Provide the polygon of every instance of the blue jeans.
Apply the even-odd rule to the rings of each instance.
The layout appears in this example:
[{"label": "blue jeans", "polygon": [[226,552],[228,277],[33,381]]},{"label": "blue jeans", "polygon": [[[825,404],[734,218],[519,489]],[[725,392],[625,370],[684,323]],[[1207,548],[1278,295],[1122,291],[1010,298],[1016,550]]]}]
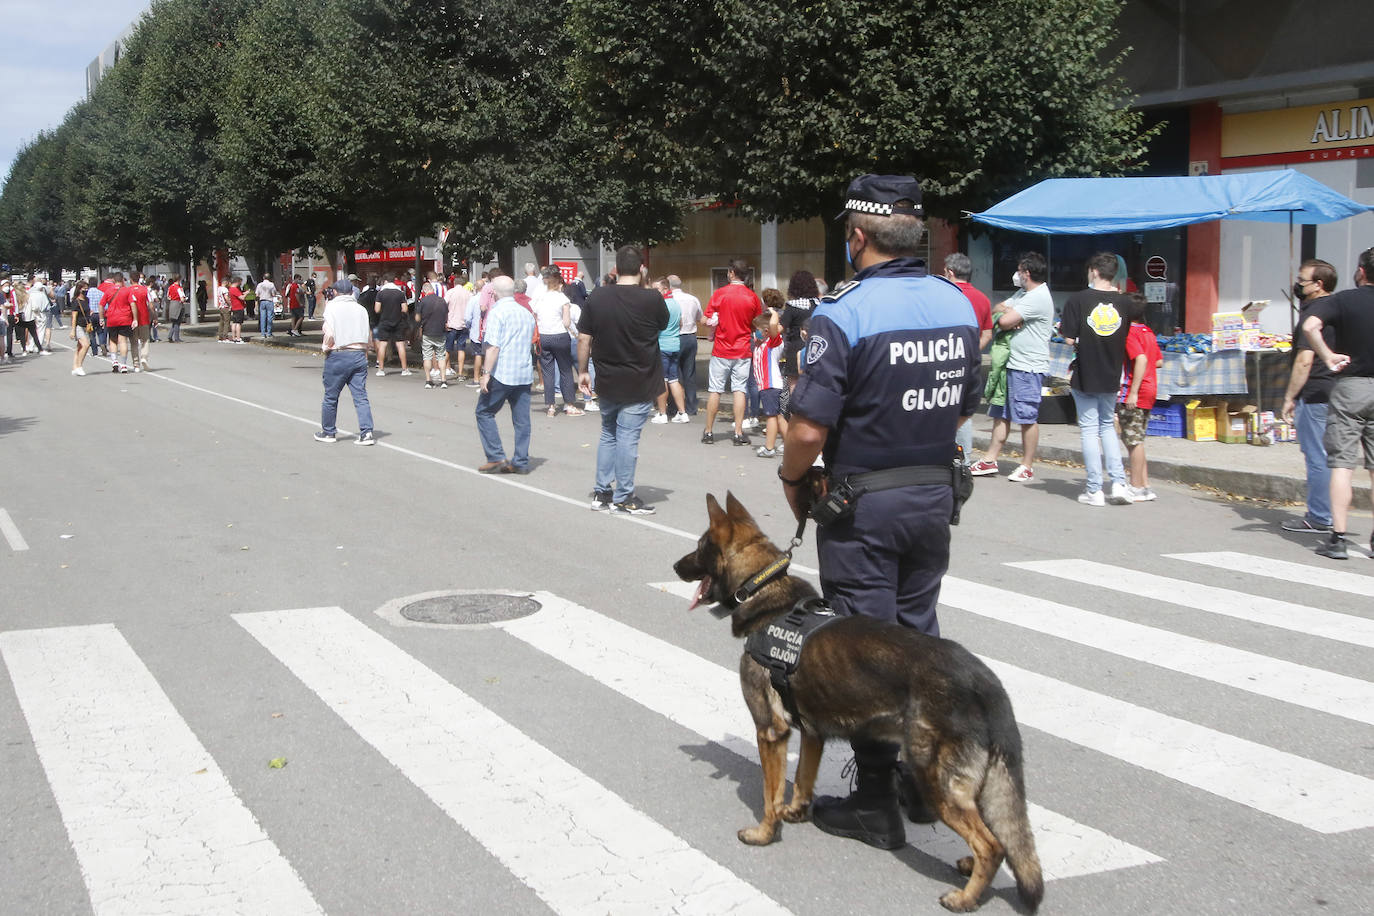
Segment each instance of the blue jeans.
[{"label": "blue jeans", "polygon": [[260,329],[260,333],[265,336],[271,336],[273,327],[274,309],[273,303],[269,302],[259,302],[258,314]]},{"label": "blue jeans", "polygon": [[634,495],[638,444],[642,428],[653,410],[653,402],[612,402],[603,397],[600,404],[601,434],[597,454],[595,488],[597,492],[613,490],[613,502],[618,504],[626,501]]},{"label": "blue jeans", "polygon": [[357,414],[360,434],[373,431],[373,421],[366,389],[366,380],[368,365],[365,350],[337,350],[326,355],[323,376],[325,392],[322,407],[322,430],[328,434],[336,434],[336,420],[339,395],[346,384],[349,388]]},{"label": "blue jeans", "polygon": [[475,416],[480,440],[488,462],[507,461],[495,417],[503,404],[509,403],[515,438],[514,456],[510,463],[519,470],[527,470],[529,466],[529,449],[531,433],[530,410],[530,384],[511,386],[504,385],[493,377],[489,379],[488,391],[480,394],[475,411]]},{"label": "blue jeans", "polygon": [[685,412],[694,416],[698,409],[696,366],[698,343],[695,333],[680,335],[680,349],[678,354],[679,368],[679,379],[683,387]]},{"label": "blue jeans", "polygon": [[1330,474],[1324,442],[1328,411],[1328,403],[1309,403],[1298,399],[1295,408],[1295,422],[1298,440],[1306,465],[1306,517],[1309,522],[1322,525],[1332,525],[1332,516],[1329,490]]},{"label": "blue jeans", "polygon": [[974,417],[970,417],[956,430],[955,437],[955,444],[963,447],[965,461],[972,463],[973,459],[973,423]]},{"label": "blue jeans", "polygon": [[1086,393],[1073,389],[1072,394],[1076,408],[1084,463],[1086,467],[1087,481],[1086,491],[1090,493],[1103,489],[1103,465],[1105,460],[1106,471],[1112,482],[1124,486],[1126,482],[1119,442],[1114,427],[1116,392],[1098,393]]}]

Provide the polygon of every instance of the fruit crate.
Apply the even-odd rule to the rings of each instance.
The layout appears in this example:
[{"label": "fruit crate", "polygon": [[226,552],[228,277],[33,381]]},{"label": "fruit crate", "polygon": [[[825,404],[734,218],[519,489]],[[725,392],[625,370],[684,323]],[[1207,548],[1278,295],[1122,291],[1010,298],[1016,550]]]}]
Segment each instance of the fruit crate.
[{"label": "fruit crate", "polygon": [[1181,438],[1185,437],[1185,407],[1181,404],[1170,404],[1156,407],[1150,411],[1147,427],[1147,435],[1151,436]]}]

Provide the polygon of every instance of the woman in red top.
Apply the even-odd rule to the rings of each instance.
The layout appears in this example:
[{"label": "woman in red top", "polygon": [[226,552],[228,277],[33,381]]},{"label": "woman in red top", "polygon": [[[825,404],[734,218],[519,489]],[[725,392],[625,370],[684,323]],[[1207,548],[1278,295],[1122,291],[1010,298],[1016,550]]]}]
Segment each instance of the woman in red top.
[{"label": "woman in red top", "polygon": [[234,344],[244,344],[241,333],[246,304],[243,292],[238,278],[232,278],[228,288],[231,319],[231,338]]}]

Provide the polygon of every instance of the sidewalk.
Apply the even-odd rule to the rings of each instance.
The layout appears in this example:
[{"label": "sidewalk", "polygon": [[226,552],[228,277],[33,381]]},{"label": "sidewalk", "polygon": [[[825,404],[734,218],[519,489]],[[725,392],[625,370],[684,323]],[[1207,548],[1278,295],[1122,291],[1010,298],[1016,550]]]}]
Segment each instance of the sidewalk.
[{"label": "sidewalk", "polygon": [[[1205,486],[1238,496],[1289,502],[1302,502],[1305,498],[1304,461],[1296,442],[1280,443],[1264,447],[1151,436],[1146,443],[1150,479]],[[320,354],[321,318],[305,321],[303,338],[286,337],[285,330],[289,323],[278,319],[272,340],[257,339],[257,321],[244,323],[244,339],[255,345]],[[1038,454],[1040,459],[1082,465],[1078,426],[1041,424]],[[982,412],[973,418],[975,449],[987,448],[992,421]],[[1002,456],[1003,470],[1009,473],[1020,456],[1020,431],[1014,428]],[[183,326],[183,336],[214,341],[218,320],[211,320],[196,326]],[[1361,484],[1362,473],[1356,472],[1355,506],[1360,510],[1369,506],[1369,488]],[[698,381],[704,383],[709,356],[709,345],[699,349]],[[420,365],[419,352],[407,354],[416,368]],[[723,415],[729,417],[728,399],[722,403]]]}]

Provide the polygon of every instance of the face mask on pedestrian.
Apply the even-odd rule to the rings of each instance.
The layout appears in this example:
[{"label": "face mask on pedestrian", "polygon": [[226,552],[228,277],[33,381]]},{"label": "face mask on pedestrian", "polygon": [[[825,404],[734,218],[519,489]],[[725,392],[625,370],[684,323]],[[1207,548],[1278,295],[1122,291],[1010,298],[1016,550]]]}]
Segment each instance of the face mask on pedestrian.
[{"label": "face mask on pedestrian", "polygon": [[1017,289],[1024,289],[1024,284],[1021,272],[1017,269],[1013,274],[1012,285]]},{"label": "face mask on pedestrian", "polygon": [[1295,298],[1302,299],[1306,297],[1305,289],[1306,283],[1300,279],[1294,282],[1292,289]]}]

